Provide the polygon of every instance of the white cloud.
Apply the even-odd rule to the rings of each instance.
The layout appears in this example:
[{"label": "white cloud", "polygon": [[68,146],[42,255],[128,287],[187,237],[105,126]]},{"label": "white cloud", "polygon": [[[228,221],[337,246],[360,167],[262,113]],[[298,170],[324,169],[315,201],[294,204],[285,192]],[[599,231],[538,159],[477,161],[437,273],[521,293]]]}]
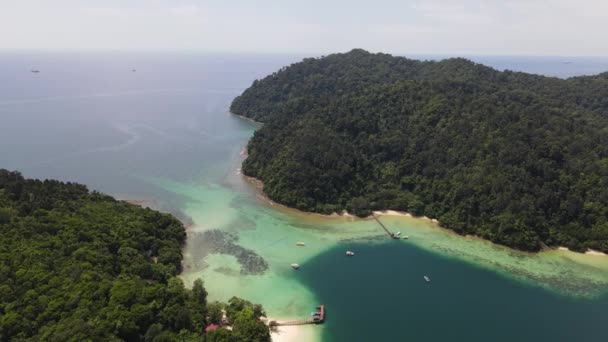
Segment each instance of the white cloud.
[{"label": "white cloud", "polygon": [[238,51],[323,53],[347,50],[354,47],[399,53],[480,54],[608,55],[608,19],[608,1],[586,0],[579,1],[563,0],[417,0],[335,1],[310,0],[302,2],[262,0],[253,1],[239,0],[109,0],[101,1],[53,0],[0,0],[0,48],[53,49],[126,49]]},{"label": "white cloud", "polygon": [[198,5],[185,5],[181,6],[173,7],[169,8],[169,10],[172,14],[180,16],[197,16],[201,14],[202,12],[201,7]]}]

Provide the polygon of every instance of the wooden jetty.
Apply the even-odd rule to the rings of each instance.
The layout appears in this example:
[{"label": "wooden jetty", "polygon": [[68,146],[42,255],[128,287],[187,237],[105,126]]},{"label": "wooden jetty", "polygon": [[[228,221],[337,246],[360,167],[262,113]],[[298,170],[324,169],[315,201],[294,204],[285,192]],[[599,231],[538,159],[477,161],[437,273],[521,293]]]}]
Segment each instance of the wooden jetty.
[{"label": "wooden jetty", "polygon": [[397,236],[392,232],[380,221],[376,215],[372,213],[372,216],[377,222],[386,232],[391,238],[396,239],[401,239],[399,238],[401,237]]},{"label": "wooden jetty", "polygon": [[319,305],[316,307],[317,311],[310,318],[299,320],[290,321],[282,322],[277,322],[276,325],[279,326],[300,325],[309,324],[320,324],[324,322],[325,318],[325,316],[324,305]]}]

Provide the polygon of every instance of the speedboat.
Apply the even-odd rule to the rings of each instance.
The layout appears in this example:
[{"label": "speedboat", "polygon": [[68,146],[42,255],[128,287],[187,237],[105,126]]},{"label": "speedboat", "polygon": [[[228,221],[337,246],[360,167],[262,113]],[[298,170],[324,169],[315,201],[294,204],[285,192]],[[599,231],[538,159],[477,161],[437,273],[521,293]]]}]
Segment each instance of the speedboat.
[{"label": "speedboat", "polygon": [[291,267],[295,269],[299,269],[300,267],[300,265],[296,263],[292,263],[294,264],[291,264]]},{"label": "speedboat", "polygon": [[355,253],[351,251],[346,251],[346,255],[349,256],[354,256]]},{"label": "speedboat", "polygon": [[427,276],[425,274],[424,279],[426,282],[430,282],[432,280]]}]

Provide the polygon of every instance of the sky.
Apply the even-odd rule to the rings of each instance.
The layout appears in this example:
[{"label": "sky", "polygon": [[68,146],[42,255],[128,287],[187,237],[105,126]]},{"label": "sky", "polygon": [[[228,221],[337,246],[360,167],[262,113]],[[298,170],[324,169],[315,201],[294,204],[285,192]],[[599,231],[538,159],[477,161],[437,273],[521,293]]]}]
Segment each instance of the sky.
[{"label": "sky", "polygon": [[365,0],[119,0],[0,0],[0,49],[31,50],[191,51],[247,53],[288,53],[324,54],[358,48],[397,54],[523,55],[594,56],[608,56],[608,0]]}]

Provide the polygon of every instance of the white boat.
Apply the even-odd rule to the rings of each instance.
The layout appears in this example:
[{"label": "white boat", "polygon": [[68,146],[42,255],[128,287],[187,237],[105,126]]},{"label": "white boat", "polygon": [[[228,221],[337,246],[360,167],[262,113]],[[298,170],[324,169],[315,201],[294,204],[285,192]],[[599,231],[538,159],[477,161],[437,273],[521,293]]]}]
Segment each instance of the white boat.
[{"label": "white boat", "polygon": [[396,233],[394,234],[397,236],[398,236],[402,233],[399,231]]},{"label": "white boat", "polygon": [[430,282],[432,280],[427,276],[425,274],[424,279],[426,282]]},{"label": "white boat", "polygon": [[349,256],[354,256],[355,253],[351,251],[346,251],[346,255]]},{"label": "white boat", "polygon": [[303,242],[296,242],[296,245],[299,246],[305,246],[305,243]]},{"label": "white boat", "polygon": [[401,238],[406,240],[409,239],[409,236],[406,235]]},{"label": "white boat", "polygon": [[291,264],[291,267],[295,269],[299,269],[300,267],[300,265],[296,263],[292,263],[294,264]]}]

